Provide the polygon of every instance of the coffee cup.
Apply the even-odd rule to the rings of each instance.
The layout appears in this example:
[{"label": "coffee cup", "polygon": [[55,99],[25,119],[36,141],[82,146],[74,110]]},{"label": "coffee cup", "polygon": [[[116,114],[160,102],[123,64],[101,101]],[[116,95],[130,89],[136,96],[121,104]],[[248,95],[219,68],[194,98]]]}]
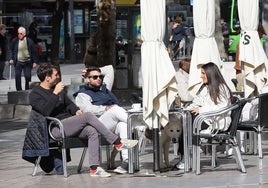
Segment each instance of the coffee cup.
[{"label": "coffee cup", "polygon": [[133,104],[132,105],[132,109],[135,110],[140,110],[141,108],[141,103],[135,103]]}]

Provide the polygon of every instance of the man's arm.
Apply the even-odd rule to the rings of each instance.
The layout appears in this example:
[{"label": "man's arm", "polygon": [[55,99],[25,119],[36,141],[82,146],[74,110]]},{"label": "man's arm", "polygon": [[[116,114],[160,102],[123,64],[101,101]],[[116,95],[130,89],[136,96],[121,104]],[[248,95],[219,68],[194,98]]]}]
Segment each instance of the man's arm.
[{"label": "man's arm", "polygon": [[112,65],[106,65],[108,66],[100,67],[100,68],[103,75],[105,76],[103,81],[106,85],[107,89],[111,91],[112,89],[113,84],[114,80],[114,70]]},{"label": "man's arm", "polygon": [[96,115],[101,115],[105,112],[106,108],[106,106],[100,105],[94,105],[91,103],[92,99],[89,95],[83,93],[79,93],[75,99],[75,102],[78,107],[85,112],[91,112]]}]

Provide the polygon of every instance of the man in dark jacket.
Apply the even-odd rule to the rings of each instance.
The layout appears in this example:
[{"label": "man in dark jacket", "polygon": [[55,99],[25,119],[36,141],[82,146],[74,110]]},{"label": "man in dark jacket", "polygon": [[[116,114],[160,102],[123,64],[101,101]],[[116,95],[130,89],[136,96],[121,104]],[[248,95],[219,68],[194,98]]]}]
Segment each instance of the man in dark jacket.
[{"label": "man in dark jacket", "polygon": [[18,30],[18,37],[12,40],[9,53],[9,63],[14,65],[15,69],[15,77],[16,89],[17,91],[22,90],[21,81],[21,75],[23,69],[25,80],[25,90],[29,89],[29,83],[31,80],[31,70],[37,66],[38,59],[37,56],[34,43],[30,38],[26,37],[26,29],[23,27],[19,27]]},{"label": "man in dark jacket", "polygon": [[178,16],[174,21],[172,28],[172,37],[171,41],[173,46],[173,60],[176,60],[178,56],[181,49],[180,48],[180,44],[183,39],[185,39],[186,35],[185,29],[183,25],[182,24],[182,18]]},{"label": "man in dark jacket", "polygon": [[5,63],[7,55],[7,39],[5,35],[6,31],[6,26],[3,24],[1,24],[0,27],[0,80],[6,80],[3,76],[4,69],[5,67]]}]

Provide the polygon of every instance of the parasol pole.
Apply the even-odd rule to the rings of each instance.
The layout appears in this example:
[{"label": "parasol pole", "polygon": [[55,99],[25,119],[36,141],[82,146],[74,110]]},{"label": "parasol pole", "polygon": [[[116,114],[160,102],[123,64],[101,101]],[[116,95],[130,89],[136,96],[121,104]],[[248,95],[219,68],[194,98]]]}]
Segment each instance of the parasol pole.
[{"label": "parasol pole", "polygon": [[159,120],[156,112],[153,109],[152,116],[152,124],[153,140],[153,151],[154,171],[159,171],[160,169],[160,160],[159,137],[160,132],[159,129]]}]

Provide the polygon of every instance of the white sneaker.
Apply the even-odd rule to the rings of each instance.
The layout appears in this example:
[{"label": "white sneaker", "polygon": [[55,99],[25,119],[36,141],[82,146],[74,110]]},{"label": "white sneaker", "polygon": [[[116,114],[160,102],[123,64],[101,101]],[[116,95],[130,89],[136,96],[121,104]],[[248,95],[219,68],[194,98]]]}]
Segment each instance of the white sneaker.
[{"label": "white sneaker", "polygon": [[121,143],[117,145],[114,145],[115,148],[119,151],[121,151],[123,149],[130,149],[134,147],[136,144],[137,146],[138,140],[131,140],[125,139],[121,139]]},{"label": "white sneaker", "polygon": [[245,153],[245,149],[242,145],[240,148],[240,151],[243,153]]},{"label": "white sneaker", "polygon": [[212,131],[210,127],[208,127],[208,128],[200,131],[200,134],[211,134]]},{"label": "white sneaker", "polygon": [[115,170],[114,168],[114,172],[120,174],[126,174],[127,172],[128,171],[120,166],[118,166]]},{"label": "white sneaker", "polygon": [[203,143],[207,143],[208,141],[208,139],[204,138],[200,138],[200,141]]},{"label": "white sneaker", "polygon": [[93,177],[111,177],[111,174],[106,172],[105,170],[100,167],[97,167],[96,171],[90,170],[90,176]]},{"label": "white sneaker", "polygon": [[228,149],[227,153],[225,150],[224,154],[228,156],[231,156],[233,153],[233,148],[229,148],[231,149]]},{"label": "white sneaker", "polygon": [[184,162],[180,161],[176,166],[176,168],[180,170],[184,170],[185,168]]}]

